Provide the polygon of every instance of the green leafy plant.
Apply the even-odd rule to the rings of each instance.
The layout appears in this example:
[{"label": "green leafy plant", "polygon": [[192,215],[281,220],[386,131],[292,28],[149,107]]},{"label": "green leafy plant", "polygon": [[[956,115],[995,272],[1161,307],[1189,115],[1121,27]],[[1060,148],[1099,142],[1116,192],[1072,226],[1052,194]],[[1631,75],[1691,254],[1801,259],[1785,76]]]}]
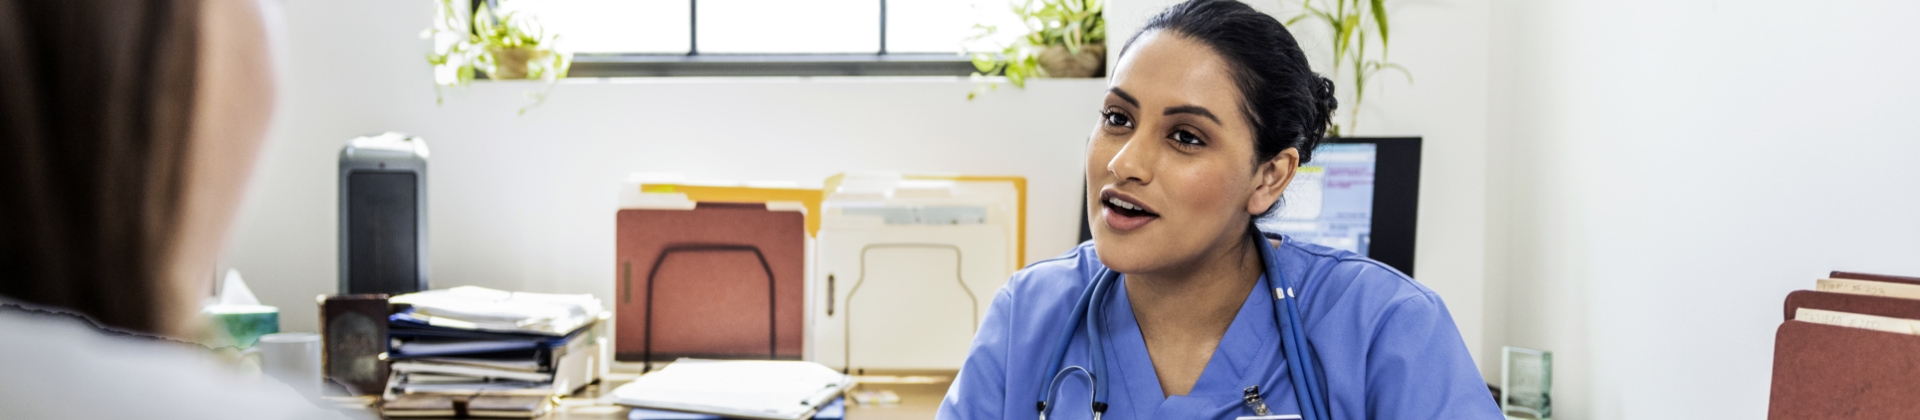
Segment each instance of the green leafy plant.
[{"label": "green leafy plant", "polygon": [[571,63],[571,56],[555,49],[559,36],[547,32],[534,16],[520,12],[497,13],[493,4],[483,3],[473,11],[470,19],[463,19],[455,5],[467,3],[459,0],[438,0],[439,7],[434,25],[421,34],[435,43],[435,52],[427,54],[427,61],[434,67],[436,103],[444,103],[443,88],[463,87],[472,82],[477,72],[484,72],[491,79],[523,79],[548,81],[545,90],[527,93],[535,102],[518,110],[521,114],[542,103],[560,78],[564,78]]},{"label": "green leafy plant", "polygon": [[[1027,0],[1011,7],[1025,27],[1026,33],[1013,41],[994,50],[970,53],[976,71],[973,76],[978,80],[988,76],[1002,76],[1017,87],[1024,88],[1026,80],[1037,77],[1085,77],[1098,74],[1104,64],[1106,32],[1102,0]],[[975,25],[976,34],[968,39],[969,44],[995,37],[1001,29],[991,25]],[[997,83],[984,82],[967,95],[970,100],[984,89],[997,89]]]},{"label": "green leafy plant", "polygon": [[[1326,24],[1332,37],[1333,79],[1349,78],[1353,84],[1353,99],[1349,102],[1348,123],[1343,126],[1335,122],[1328,133],[1332,136],[1340,136],[1342,132],[1351,133],[1355,132],[1368,80],[1383,70],[1393,70],[1405,75],[1410,84],[1413,80],[1410,72],[1400,65],[1386,61],[1389,43],[1389,16],[1382,0],[1330,0],[1333,4],[1329,7],[1313,5],[1312,0],[1301,0],[1302,13],[1285,21],[1288,27],[1308,19]],[[1379,46],[1379,58],[1369,57],[1367,53],[1368,44],[1377,39]]]}]

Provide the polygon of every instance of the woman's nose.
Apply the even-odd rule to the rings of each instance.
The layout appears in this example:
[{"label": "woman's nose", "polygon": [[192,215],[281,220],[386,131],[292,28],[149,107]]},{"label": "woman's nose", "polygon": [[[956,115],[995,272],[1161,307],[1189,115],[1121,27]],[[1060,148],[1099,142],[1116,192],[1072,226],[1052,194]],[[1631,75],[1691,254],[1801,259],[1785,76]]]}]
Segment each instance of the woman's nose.
[{"label": "woman's nose", "polygon": [[1150,139],[1129,138],[1114,155],[1107,165],[1108,170],[1123,183],[1131,181],[1135,183],[1144,184],[1151,182],[1151,165],[1147,164],[1152,160],[1151,144]]}]

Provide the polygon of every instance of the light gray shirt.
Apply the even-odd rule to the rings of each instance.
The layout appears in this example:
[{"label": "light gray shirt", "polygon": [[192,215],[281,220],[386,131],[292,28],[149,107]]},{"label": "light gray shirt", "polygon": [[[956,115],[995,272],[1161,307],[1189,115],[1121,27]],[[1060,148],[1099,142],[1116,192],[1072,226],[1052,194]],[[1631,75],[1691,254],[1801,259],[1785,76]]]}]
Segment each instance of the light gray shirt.
[{"label": "light gray shirt", "polygon": [[22,310],[19,306],[0,306],[0,416],[9,419],[120,419],[155,418],[208,419],[347,419],[346,414],[317,406],[287,386],[270,378],[241,376],[231,363],[222,362],[212,351],[198,345],[128,335],[100,329],[84,319],[66,315]]}]

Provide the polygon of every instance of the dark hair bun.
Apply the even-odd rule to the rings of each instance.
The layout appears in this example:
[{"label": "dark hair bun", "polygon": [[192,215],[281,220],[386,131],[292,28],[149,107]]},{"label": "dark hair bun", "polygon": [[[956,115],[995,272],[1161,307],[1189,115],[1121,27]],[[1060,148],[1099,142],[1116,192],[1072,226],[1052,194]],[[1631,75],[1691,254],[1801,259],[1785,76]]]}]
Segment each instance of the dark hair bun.
[{"label": "dark hair bun", "polygon": [[1209,46],[1228,63],[1242,100],[1243,110],[1253,128],[1257,163],[1270,160],[1288,148],[1298,149],[1301,164],[1310,161],[1312,151],[1324,138],[1337,102],[1332,81],[1313,73],[1297,42],[1280,21],[1237,0],[1189,0],[1172,6],[1149,20],[1119,52],[1123,55],[1140,34],[1163,31],[1184,35]]},{"label": "dark hair bun", "polygon": [[1302,164],[1310,160],[1312,150],[1326,137],[1326,129],[1331,126],[1333,114],[1338,109],[1338,101],[1335,95],[1335,83],[1327,78],[1315,75],[1313,94],[1317,105],[1309,126],[1317,128],[1304,139],[1300,152]]}]

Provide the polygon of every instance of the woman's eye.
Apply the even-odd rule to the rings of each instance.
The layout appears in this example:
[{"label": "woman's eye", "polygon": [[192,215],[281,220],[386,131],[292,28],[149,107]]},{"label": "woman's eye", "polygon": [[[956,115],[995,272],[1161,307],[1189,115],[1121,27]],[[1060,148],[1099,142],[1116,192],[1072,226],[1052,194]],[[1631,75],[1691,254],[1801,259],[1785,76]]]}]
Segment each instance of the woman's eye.
[{"label": "woman's eye", "polygon": [[1171,134],[1169,138],[1183,145],[1199,146],[1204,144],[1204,141],[1190,131],[1182,130],[1176,130]]},{"label": "woman's eye", "polygon": [[1112,111],[1102,112],[1104,125],[1118,127],[1132,127],[1132,120],[1124,114]]}]

